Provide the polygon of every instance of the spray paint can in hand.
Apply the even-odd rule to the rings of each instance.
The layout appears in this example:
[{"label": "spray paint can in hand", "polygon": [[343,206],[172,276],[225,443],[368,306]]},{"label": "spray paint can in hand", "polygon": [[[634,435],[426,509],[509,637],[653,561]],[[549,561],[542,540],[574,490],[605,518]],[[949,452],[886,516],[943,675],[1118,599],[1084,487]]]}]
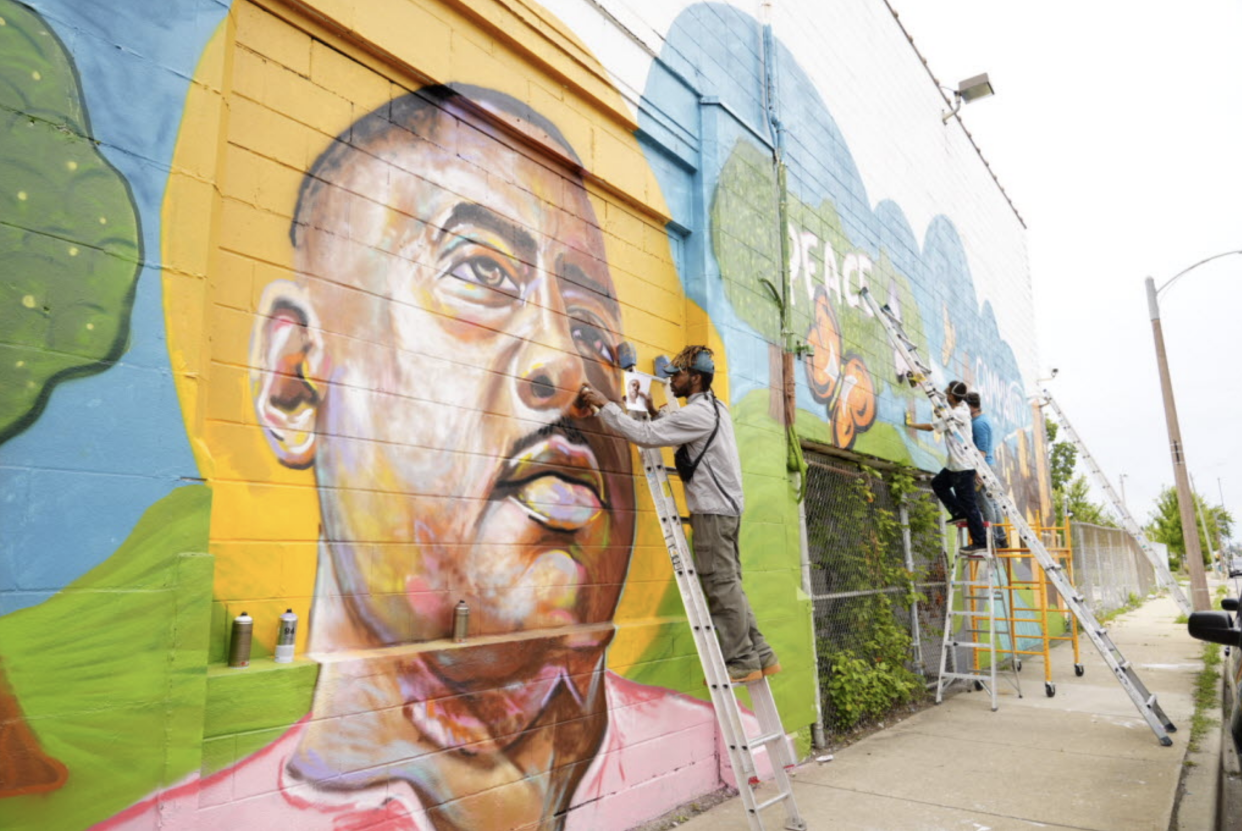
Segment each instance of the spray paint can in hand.
[{"label": "spray paint can in hand", "polygon": [[252,640],[253,619],[244,611],[233,620],[229,654],[229,667],[244,668],[249,666]]},{"label": "spray paint can in hand", "polygon": [[465,641],[467,637],[470,611],[468,606],[463,599],[456,605],[454,614],[453,637],[454,642],[460,643]]},{"label": "spray paint can in hand", "polygon": [[289,663],[293,661],[298,620],[297,615],[287,608],[287,612],[281,615],[278,637],[274,660],[278,663]]}]

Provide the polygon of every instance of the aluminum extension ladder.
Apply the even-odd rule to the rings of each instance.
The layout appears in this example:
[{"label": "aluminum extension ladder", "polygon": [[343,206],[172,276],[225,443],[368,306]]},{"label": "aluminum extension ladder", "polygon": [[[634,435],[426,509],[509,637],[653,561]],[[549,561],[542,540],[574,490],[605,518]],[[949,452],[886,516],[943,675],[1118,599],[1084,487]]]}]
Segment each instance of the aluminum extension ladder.
[{"label": "aluminum extension ladder", "polygon": [[[997,640],[1003,633],[997,632],[997,600],[1003,605],[1003,590],[999,581],[1000,570],[995,555],[991,533],[986,534],[988,547],[985,553],[977,555],[961,554],[962,542],[959,525],[958,547],[952,558],[946,586],[946,611],[935,702],[940,704],[947,689],[957,682],[966,682],[989,692],[992,712],[998,709],[998,669]],[[972,656],[970,670],[958,668],[957,659],[959,649],[970,650]],[[1016,662],[1011,661],[1008,680],[1022,697]],[[990,660],[986,671],[979,671],[980,659],[985,656]],[[961,610],[954,609],[957,598],[963,601]],[[959,627],[962,635],[969,638],[958,638]],[[979,625],[987,621],[986,630]]]},{"label": "aluminum extension ladder", "polygon": [[[1084,602],[1084,596],[1070,583],[1061,566],[1049,553],[1038,536],[1029,525],[973,443],[954,429],[944,435],[946,443],[955,442],[976,464],[976,471],[987,493],[1021,537],[1093,644],[1097,649],[1138,711],[1163,746],[1171,746],[1173,742],[1168,733],[1177,730],[1159,705],[1156,695],[1149,692],[1130,663],[1112,641],[1107,632]],[[910,381],[918,385],[931,401],[937,417],[948,409],[947,398],[931,381],[931,370],[917,355],[917,347],[905,334],[899,319],[886,305],[881,306],[865,286],[860,292],[874,315],[883,325],[892,344],[911,369]]]},{"label": "aluminum extension ladder", "polygon": [[1074,429],[1063,411],[1047,389],[1041,391],[1042,402],[1051,406],[1061,427],[1065,430],[1097,482],[1107,496],[1127,533],[1132,537],[1151,564],[1160,583],[1167,588],[1183,613],[1189,616],[1194,610],[1192,605],[1170,572],[1164,560],[1155,550],[1086,447],[1080,436]]},{"label": "aluminum extension ladder", "polygon": [[[798,810],[792,790],[790,771],[795,767],[795,759],[783,726],[766,676],[744,685],[749,693],[760,728],[759,736],[747,736],[740,708],[734,693],[682,524],[682,520],[668,476],[669,471],[660,448],[640,449],[640,454],[677,583],[703,669],[717,719],[745,808],[751,831],[763,831],[762,810],[783,803],[785,810],[785,830],[806,831],[807,827]],[[760,803],[754,788],[760,783],[753,753],[765,745],[768,750],[778,794]],[[667,397],[671,408],[678,405],[671,392]]]}]

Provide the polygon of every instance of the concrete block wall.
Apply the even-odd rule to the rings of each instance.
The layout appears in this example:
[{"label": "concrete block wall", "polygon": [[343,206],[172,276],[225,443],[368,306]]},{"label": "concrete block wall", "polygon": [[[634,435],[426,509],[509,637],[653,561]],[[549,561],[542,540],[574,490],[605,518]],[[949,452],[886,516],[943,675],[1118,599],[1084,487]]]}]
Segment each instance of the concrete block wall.
[{"label": "concrete block wall", "polygon": [[[1034,371],[1023,227],[957,123],[940,124],[940,97],[887,6],[874,0],[777,3],[769,34],[749,4],[463,0],[180,0],[119,3],[106,15],[69,0],[1,1],[8,140],[2,201],[5,255],[22,266],[0,303],[3,398],[0,572],[0,752],[23,763],[0,766],[0,826],[19,828],[401,827],[406,828],[629,827],[731,781],[636,456],[572,403],[583,381],[618,396],[617,344],[633,342],[643,366],[691,341],[714,347],[741,451],[747,502],[741,541],[747,593],[786,670],[773,679],[786,727],[805,748],[817,700],[809,602],[801,587],[798,508],[787,465],[789,440],[812,441],[936,469],[941,450],[900,427],[922,405],[896,382],[891,353],[855,296],[863,283],[901,309],[942,372],[978,383],[1003,426],[1010,483],[1023,494],[1031,474],[1028,411],[1008,405]],[[256,620],[251,667],[226,667],[230,620],[244,610]],[[293,664],[272,661],[278,618],[288,608],[301,619]],[[783,350],[805,340],[817,351],[796,363],[795,414],[783,405]],[[463,647],[448,640],[456,602],[470,605],[471,637]],[[779,142],[788,168],[783,186],[772,159]],[[769,76],[782,134],[768,121]],[[789,305],[785,334],[772,289]]]}]

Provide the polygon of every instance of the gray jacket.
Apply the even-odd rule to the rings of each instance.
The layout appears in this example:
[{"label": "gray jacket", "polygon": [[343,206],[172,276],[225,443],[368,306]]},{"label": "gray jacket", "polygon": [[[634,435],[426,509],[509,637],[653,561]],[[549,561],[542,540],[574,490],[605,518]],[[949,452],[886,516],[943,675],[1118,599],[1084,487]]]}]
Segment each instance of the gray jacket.
[{"label": "gray jacket", "polygon": [[692,481],[685,486],[687,507],[692,514],[741,516],[744,505],[740,464],[732,421],[727,408],[710,393],[700,393],[690,397],[685,407],[677,409],[663,408],[652,421],[643,421],[632,418],[615,403],[610,402],[600,410],[599,416],[609,428],[640,447],[676,447],[687,444],[691,460],[697,458],[716,425],[716,416],[713,406],[719,409],[719,431],[704,455]]}]

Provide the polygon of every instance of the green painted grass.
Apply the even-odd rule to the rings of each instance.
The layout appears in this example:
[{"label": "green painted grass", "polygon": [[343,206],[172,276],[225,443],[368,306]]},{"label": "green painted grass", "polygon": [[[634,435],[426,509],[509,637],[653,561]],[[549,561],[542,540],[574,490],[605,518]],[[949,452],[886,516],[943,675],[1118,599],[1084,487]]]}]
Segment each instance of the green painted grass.
[{"label": "green painted grass", "polygon": [[199,768],[212,569],[206,550],[211,494],[206,486],[179,487],[147,510],[122,545],[109,559],[45,602],[0,618],[0,661],[28,721],[47,753],[67,765],[68,779],[63,787],[52,793],[0,799],[0,827],[10,831],[83,828],[117,813],[157,788],[169,785]]}]

